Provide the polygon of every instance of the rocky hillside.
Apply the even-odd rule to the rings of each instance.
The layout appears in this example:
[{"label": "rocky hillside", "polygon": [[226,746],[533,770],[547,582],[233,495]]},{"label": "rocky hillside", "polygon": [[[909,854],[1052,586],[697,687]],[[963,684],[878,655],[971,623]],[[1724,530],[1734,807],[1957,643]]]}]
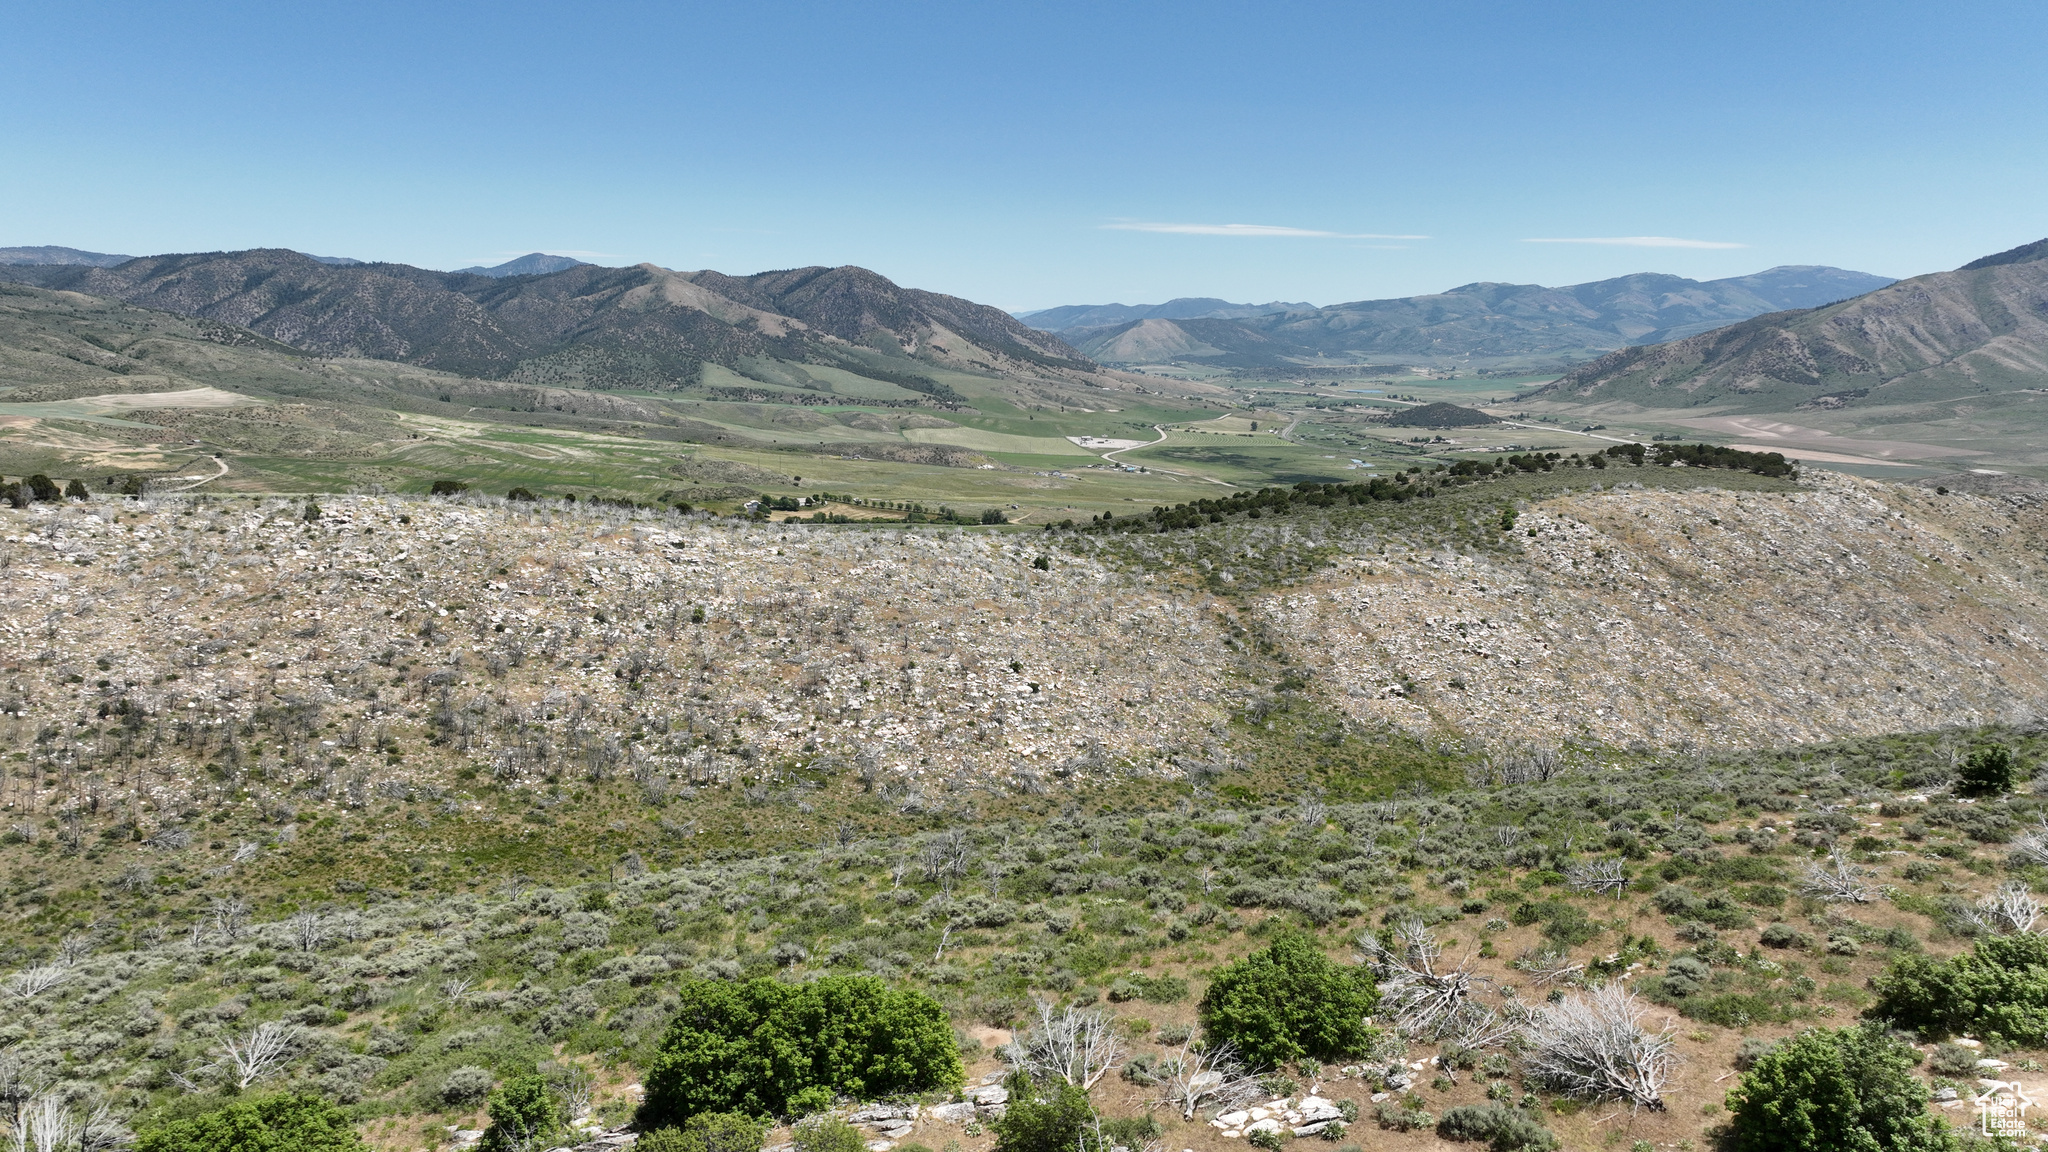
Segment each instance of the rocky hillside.
[{"label": "rocky hillside", "polygon": [[1346,713],[1364,722],[1556,746],[1737,747],[2030,718],[2048,706],[2048,678],[2040,661],[2048,631],[2048,571],[2037,560],[2045,523],[2040,495],[1987,500],[1810,472],[1807,490],[1780,496],[1711,490],[1578,492],[1530,504],[1515,520],[1516,552],[1504,557],[1390,549],[1304,587],[1263,599],[1256,609],[1276,633],[1294,640]]},{"label": "rocky hillside", "polygon": [[579,264],[541,275],[506,277],[433,271],[394,264],[333,264],[289,250],[147,256],[112,267],[13,265],[0,270],[9,279],[237,325],[310,353],[397,361],[470,376],[582,387],[672,388],[692,381],[705,362],[741,369],[753,360],[830,366],[933,393],[942,387],[920,375],[920,364],[1026,377],[1052,370],[1087,373],[1095,368],[1055,337],[1027,327],[998,310],[948,296],[902,288],[863,268],[807,269],[736,278],[712,272],[678,273],[647,264],[621,269]]},{"label": "rocky hillside", "polygon": [[1802,406],[1830,407],[1894,405],[1957,398],[2039,385],[2048,380],[2048,240],[1979,260],[1954,271],[1914,277],[1842,303],[1806,311],[1768,315],[1669,344],[1624,349],[1582,366],[1531,398],[1589,403],[1616,402],[1659,408],[1714,406],[1721,412],[1786,411]]},{"label": "rocky hillside", "polygon": [[[802,764],[858,765],[870,784],[915,804],[956,803],[974,789],[999,795],[1127,773],[1164,777],[1257,754],[1257,728],[1232,724],[1283,692],[1348,718],[1353,732],[1389,727],[1428,742],[1559,748],[1740,747],[2025,718],[2048,704],[2039,497],[1942,495],[1815,472],[1799,485],[1670,488],[1676,470],[1618,468],[1604,490],[1495,482],[1421,502],[1471,534],[1430,546],[1388,523],[1249,522],[1224,544],[1246,580],[1196,584],[1191,567],[1105,538],[747,524],[655,513],[462,499],[326,498],[315,511],[280,499],[105,501],[0,512],[18,608],[2,626],[15,657],[1,681],[17,744],[53,723],[94,729],[80,764],[126,762],[136,734],[172,717],[201,726],[197,744],[167,760],[165,784],[205,762],[290,756],[332,791],[369,787],[398,766],[382,749],[405,749],[407,774],[470,767],[513,781],[576,770],[675,772],[699,783],[772,779]],[[1301,560],[1293,578],[1255,587],[1247,566]],[[246,736],[291,714],[276,744]],[[324,728],[344,752],[308,752]],[[103,788],[127,773],[101,765]]]}]

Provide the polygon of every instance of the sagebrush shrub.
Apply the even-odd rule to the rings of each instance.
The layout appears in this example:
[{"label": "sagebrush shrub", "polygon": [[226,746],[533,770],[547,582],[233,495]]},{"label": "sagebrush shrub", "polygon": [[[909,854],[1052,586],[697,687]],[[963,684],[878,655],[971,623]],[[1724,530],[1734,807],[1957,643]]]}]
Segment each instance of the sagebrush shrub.
[{"label": "sagebrush shrub", "polygon": [[[813,1117],[797,1125],[792,1134],[793,1152],[865,1152],[866,1142],[860,1131],[843,1119],[830,1115]],[[755,1147],[759,1146],[756,1136]]]},{"label": "sagebrush shrub", "polygon": [[1558,1139],[1539,1120],[1525,1112],[1496,1104],[1455,1106],[1447,1110],[1436,1126],[1436,1133],[1444,1139],[1463,1142],[1486,1141],[1494,1152],[1548,1152],[1558,1146]]}]

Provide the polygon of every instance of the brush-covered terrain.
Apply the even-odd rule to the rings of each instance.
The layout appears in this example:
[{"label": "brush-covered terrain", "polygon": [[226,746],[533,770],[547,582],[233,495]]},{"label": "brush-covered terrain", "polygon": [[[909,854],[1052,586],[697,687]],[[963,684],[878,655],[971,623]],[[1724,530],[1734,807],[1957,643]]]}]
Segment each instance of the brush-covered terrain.
[{"label": "brush-covered terrain", "polygon": [[[1424,1148],[1448,1106],[1503,1101],[1579,1146],[1706,1140],[1741,1043],[1850,1020],[1872,1001],[1864,982],[1909,955],[1951,953],[2007,922],[1977,903],[2013,881],[2037,887],[2031,793],[1952,796],[1958,764],[1992,744],[2013,750],[2024,782],[2038,758],[2039,502],[2027,491],[1937,493],[1768,464],[1622,452],[1260,491],[1039,528],[752,522],[623,505],[455,497],[162,495],[37,501],[1,513],[0,560],[15,592],[0,683],[12,1023],[1,1056],[20,1096],[149,1130],[237,1099],[301,1089],[338,1103],[377,1147],[430,1148],[483,1129],[485,1095],[538,1072],[590,1131],[627,1122],[686,983],[866,972],[933,998],[950,1017],[972,1087],[995,1084],[1041,1002],[1106,1013],[1122,1054],[1089,1096],[1109,1116],[1156,1115],[1164,1148],[1222,1149],[1263,1133],[1243,1106],[1351,1110],[1347,1143]],[[1398,989],[1402,957],[1434,952],[1497,1032],[1431,1029],[1382,1003],[1379,1039],[1336,1063],[1286,1065],[1204,1112],[1160,1104],[1209,980],[1286,929]],[[1634,988],[1682,1058],[1653,1110],[1582,1099],[1533,1070],[1517,1031],[1602,984]],[[986,1092],[956,1108],[863,1114],[870,1139],[987,1149],[998,1118]],[[1949,1049],[1921,1074],[1974,1082]]]}]

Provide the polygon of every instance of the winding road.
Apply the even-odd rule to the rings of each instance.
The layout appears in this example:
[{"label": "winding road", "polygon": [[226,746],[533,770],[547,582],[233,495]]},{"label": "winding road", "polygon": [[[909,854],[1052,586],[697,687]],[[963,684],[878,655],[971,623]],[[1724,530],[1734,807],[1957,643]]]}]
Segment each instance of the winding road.
[{"label": "winding road", "polygon": [[218,479],[228,474],[229,469],[225,459],[217,456],[213,458],[218,470],[214,475],[191,478],[176,487],[171,487],[169,481],[164,482],[164,486],[156,489],[161,492],[173,492],[188,491],[201,485]]},{"label": "winding road", "polygon": [[[1152,426],[1159,438],[1151,442],[1114,450],[1104,454],[1099,458],[1120,464],[1125,463],[1114,458],[1121,453],[1143,448],[1154,447],[1164,443],[1170,436],[1166,426],[1156,424]],[[1152,471],[1196,479],[1222,486],[1236,488],[1236,485],[1197,473],[1182,471],[1153,464],[1143,466]]]}]

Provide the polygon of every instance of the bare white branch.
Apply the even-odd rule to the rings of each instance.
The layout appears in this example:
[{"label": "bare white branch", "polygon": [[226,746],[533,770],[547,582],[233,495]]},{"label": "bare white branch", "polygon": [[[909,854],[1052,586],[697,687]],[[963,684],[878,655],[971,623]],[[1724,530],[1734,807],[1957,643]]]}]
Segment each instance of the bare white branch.
[{"label": "bare white branch", "polygon": [[1263,1096],[1256,1076],[1247,1069],[1228,1042],[1209,1049],[1194,1048],[1191,1041],[1183,1043],[1179,1051],[1161,1061],[1156,1070],[1165,1093],[1159,1103],[1176,1108],[1185,1119],[1192,1119],[1197,1111],[1208,1105],[1233,1106]]},{"label": "bare white branch", "polygon": [[7,980],[6,991],[10,997],[25,1000],[33,999],[43,993],[64,983],[69,977],[69,973],[63,966],[45,965],[28,968],[14,974]]},{"label": "bare white branch", "polygon": [[2023,865],[2048,866],[2048,817],[2043,817],[2035,827],[2015,837],[2011,843],[2009,857],[2013,863]]},{"label": "bare white branch", "polygon": [[1830,855],[1828,864],[1811,863],[1807,867],[1801,882],[1801,892],[1826,902],[1845,902],[1868,903],[1876,897],[1876,890],[1865,880],[1869,870],[1850,863],[1838,849]]},{"label": "bare white branch", "polygon": [[1571,866],[1565,872],[1568,886],[1575,891],[1609,895],[1617,899],[1626,891],[1629,882],[1621,858],[1592,861]]},{"label": "bare white branch", "polygon": [[1014,1067],[1036,1076],[1057,1076],[1068,1084],[1091,1088],[1124,1058],[1125,1049],[1114,1028],[1114,1021],[1101,1010],[1081,1010],[1070,1006],[1055,1012],[1051,1005],[1037,1001],[1038,1019],[1023,1036],[1003,1049],[1004,1059]]},{"label": "bare white branch", "polygon": [[116,1152],[131,1147],[135,1136],[104,1101],[95,1106],[84,1122],[77,1137],[78,1152]]},{"label": "bare white branch", "polygon": [[1536,949],[1532,948],[1521,954],[1510,966],[1529,974],[1536,985],[1542,987],[1563,983],[1575,983],[1584,972],[1585,965],[1571,960],[1567,953],[1553,949]]},{"label": "bare white branch", "polygon": [[1661,1093],[1678,1061],[1672,1030],[1649,1032],[1641,1025],[1645,1012],[1633,994],[1617,983],[1595,991],[1577,994],[1534,1009],[1528,1024],[1526,1065],[1532,1078],[1570,1096],[1594,1099],[1624,1099],[1633,1106],[1662,1110]]},{"label": "bare white branch", "polygon": [[243,935],[249,921],[250,911],[248,904],[239,897],[215,897],[210,903],[209,914],[215,931],[223,941],[233,942]]},{"label": "bare white branch", "polygon": [[296,1028],[274,1021],[261,1024],[239,1043],[232,1035],[223,1036],[220,1053],[236,1078],[239,1089],[244,1089],[278,1071],[296,1055],[298,1032]]},{"label": "bare white branch", "polygon": [[61,1096],[53,1092],[44,1092],[20,1105],[14,1121],[13,1143],[18,1152],[68,1152],[77,1130],[77,1122]]},{"label": "bare white branch", "polygon": [[91,954],[94,946],[93,937],[87,933],[76,933],[65,937],[59,944],[59,963],[65,967],[72,967]]},{"label": "bare white branch", "polygon": [[329,936],[329,929],[322,917],[314,912],[306,911],[294,915],[286,923],[287,930],[298,949],[303,952],[316,952],[323,946]]},{"label": "bare white branch", "polygon": [[1964,912],[1961,918],[1981,932],[1993,935],[2017,935],[2032,932],[2042,917],[2044,909],[2039,898],[2032,894],[2024,881],[2009,881],[1978,901],[1975,907]]},{"label": "bare white branch", "polygon": [[1360,943],[1374,969],[1381,993],[1381,1006],[1403,1034],[1419,1040],[1436,1041],[1473,1037],[1478,1043],[1462,1040],[1472,1046],[1498,1042],[1514,1030],[1472,997],[1487,978],[1472,972],[1470,956],[1451,969],[1440,966],[1442,947],[1433,934],[1420,920],[1407,919],[1394,926],[1395,947],[1388,947],[1372,934],[1361,935]]}]

